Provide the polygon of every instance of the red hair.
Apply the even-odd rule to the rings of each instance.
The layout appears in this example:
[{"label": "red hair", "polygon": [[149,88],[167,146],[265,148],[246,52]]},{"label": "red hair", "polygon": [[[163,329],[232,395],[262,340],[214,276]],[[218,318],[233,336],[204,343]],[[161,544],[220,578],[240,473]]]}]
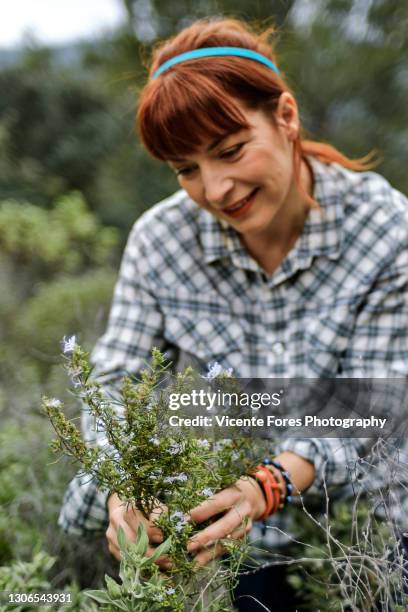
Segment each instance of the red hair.
[{"label": "red hair", "polygon": [[[140,96],[137,120],[140,136],[148,151],[155,157],[162,160],[185,157],[195,151],[205,142],[248,127],[237,102],[244,103],[248,108],[266,111],[273,121],[280,95],[289,89],[282,76],[260,63],[239,57],[215,57],[183,62],[173,66],[157,78],[149,80]],[[275,53],[268,41],[274,30],[270,28],[260,34],[255,33],[248,25],[238,20],[213,18],[197,21],[172,38],[159,45],[154,51],[150,71],[150,78],[158,67],[170,58],[185,52],[205,47],[222,46],[244,47],[263,54],[277,64]],[[312,155],[327,163],[335,162],[354,170],[363,170],[368,168],[367,158],[352,161],[331,145],[303,139],[301,130],[294,146],[294,170],[298,185],[301,159],[306,155]]]}]

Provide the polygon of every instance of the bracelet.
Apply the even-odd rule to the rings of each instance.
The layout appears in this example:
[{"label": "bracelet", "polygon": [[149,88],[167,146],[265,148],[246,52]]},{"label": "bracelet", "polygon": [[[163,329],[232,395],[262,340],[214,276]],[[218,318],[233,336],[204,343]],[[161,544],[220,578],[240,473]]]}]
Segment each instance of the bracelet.
[{"label": "bracelet", "polygon": [[286,486],[286,494],[282,501],[283,506],[285,506],[289,503],[293,501],[293,495],[292,497],[293,490],[293,486],[289,472],[277,461],[269,458],[265,458],[262,463],[264,466],[271,465],[280,471],[285,482]]},{"label": "bracelet", "polygon": [[260,516],[258,520],[262,520],[277,512],[279,508],[283,507],[282,503],[282,492],[280,483],[277,480],[275,476],[266,466],[261,464],[262,465],[257,466],[256,471],[250,474],[250,475],[254,477],[261,486],[266,502],[266,507],[264,513]]}]

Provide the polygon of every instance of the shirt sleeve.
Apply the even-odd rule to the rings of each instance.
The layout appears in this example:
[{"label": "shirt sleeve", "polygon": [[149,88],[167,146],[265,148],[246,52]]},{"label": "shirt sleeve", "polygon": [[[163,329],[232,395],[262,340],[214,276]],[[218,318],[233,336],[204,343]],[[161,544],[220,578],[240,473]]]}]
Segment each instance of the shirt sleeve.
[{"label": "shirt sleeve", "polygon": [[[342,359],[338,376],[344,378],[373,378],[390,379],[390,392],[395,394],[391,379],[402,378],[406,380],[408,376],[408,245],[404,244],[394,256],[393,261],[388,263],[372,285],[358,311],[353,332],[347,349]],[[313,485],[308,489],[307,494],[321,495],[325,486],[329,490],[349,484],[359,472],[357,468],[360,459],[368,455],[375,439],[365,438],[288,438],[280,444],[279,451],[291,451],[303,457],[315,465],[316,476]],[[392,397],[392,403],[403,402],[406,410],[406,399]]]},{"label": "shirt sleeve", "polygon": [[[152,347],[157,347],[164,351],[169,348],[168,355],[171,359],[171,347],[167,347],[163,335],[163,317],[149,284],[149,262],[144,244],[142,229],[137,222],[131,233],[124,253],[114,294],[106,332],[97,343],[91,357],[91,361],[94,366],[93,376],[102,386],[108,397],[114,397],[119,383],[125,375],[137,375],[150,360]],[[65,496],[58,523],[66,532],[78,535],[91,531],[101,531],[106,529],[108,522],[107,499],[109,493],[98,490],[94,481],[88,476],[77,475],[70,484]],[[103,431],[95,431],[94,419],[83,405],[81,416],[82,431],[86,440],[100,445],[107,444]],[[121,410],[113,401],[112,405],[117,411]]]},{"label": "shirt sleeve", "polygon": [[93,533],[105,531],[108,524],[107,501],[108,493],[99,491],[93,479],[88,476],[77,475],[70,483],[64,496],[63,505],[58,520],[58,524],[62,530],[70,534],[80,536],[89,533]]}]

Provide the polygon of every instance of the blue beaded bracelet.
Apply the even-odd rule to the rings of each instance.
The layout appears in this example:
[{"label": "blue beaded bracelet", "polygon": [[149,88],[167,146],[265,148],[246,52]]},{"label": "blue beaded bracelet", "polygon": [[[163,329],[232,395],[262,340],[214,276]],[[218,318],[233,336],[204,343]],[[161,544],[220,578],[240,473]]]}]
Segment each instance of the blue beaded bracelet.
[{"label": "blue beaded bracelet", "polygon": [[267,458],[265,458],[262,462],[263,465],[271,465],[280,471],[285,482],[286,486],[286,494],[282,502],[283,506],[285,506],[289,503],[293,501],[292,493],[293,491],[293,485],[290,478],[290,474],[285,469],[278,461]]}]

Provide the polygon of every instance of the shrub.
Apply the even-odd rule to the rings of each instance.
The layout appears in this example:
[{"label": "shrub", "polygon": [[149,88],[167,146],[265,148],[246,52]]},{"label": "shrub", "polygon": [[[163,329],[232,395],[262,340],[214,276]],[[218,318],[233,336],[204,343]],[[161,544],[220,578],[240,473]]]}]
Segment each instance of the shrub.
[{"label": "shrub", "polygon": [[[129,378],[123,379],[119,400],[115,398],[115,409],[99,384],[93,380],[86,355],[71,338],[65,346],[71,356],[67,366],[79,396],[87,405],[103,434],[103,446],[93,446],[84,442],[76,426],[65,417],[60,400],[44,398],[44,407],[58,435],[54,448],[78,459],[84,472],[93,477],[101,488],[117,492],[122,500],[136,505],[147,518],[162,500],[167,507],[155,522],[163,533],[165,540],[152,559],[145,556],[148,540],[143,528],[139,528],[136,545],[126,544],[123,532],[119,537],[122,554],[121,585],[108,578],[106,589],[90,593],[108,611],[116,609],[159,610],[183,610],[186,603],[199,610],[232,611],[231,591],[249,548],[246,541],[222,541],[230,555],[215,566],[193,571],[193,562],[186,549],[187,541],[197,530],[188,519],[188,511],[210,495],[232,484],[259,462],[264,452],[249,438],[203,442],[168,425],[168,398],[172,392],[184,393],[194,387],[197,380],[191,369],[166,379],[166,386],[161,388],[166,370],[164,357],[155,349],[150,367],[143,372],[137,384]],[[356,491],[354,502],[332,503],[326,491],[327,504],[325,512],[320,518],[305,507],[291,509],[297,533],[293,553],[270,562],[290,566],[290,583],[303,593],[306,609],[369,611],[376,605],[393,605],[401,598],[403,561],[391,523],[377,518],[375,511],[379,492],[372,498]],[[153,561],[165,552],[172,559],[172,566],[166,575],[160,574]],[[386,445],[378,441],[373,450],[381,461],[388,461]],[[236,383],[224,372],[216,381],[231,390]],[[211,592],[210,601],[202,602],[204,591]]]}]

